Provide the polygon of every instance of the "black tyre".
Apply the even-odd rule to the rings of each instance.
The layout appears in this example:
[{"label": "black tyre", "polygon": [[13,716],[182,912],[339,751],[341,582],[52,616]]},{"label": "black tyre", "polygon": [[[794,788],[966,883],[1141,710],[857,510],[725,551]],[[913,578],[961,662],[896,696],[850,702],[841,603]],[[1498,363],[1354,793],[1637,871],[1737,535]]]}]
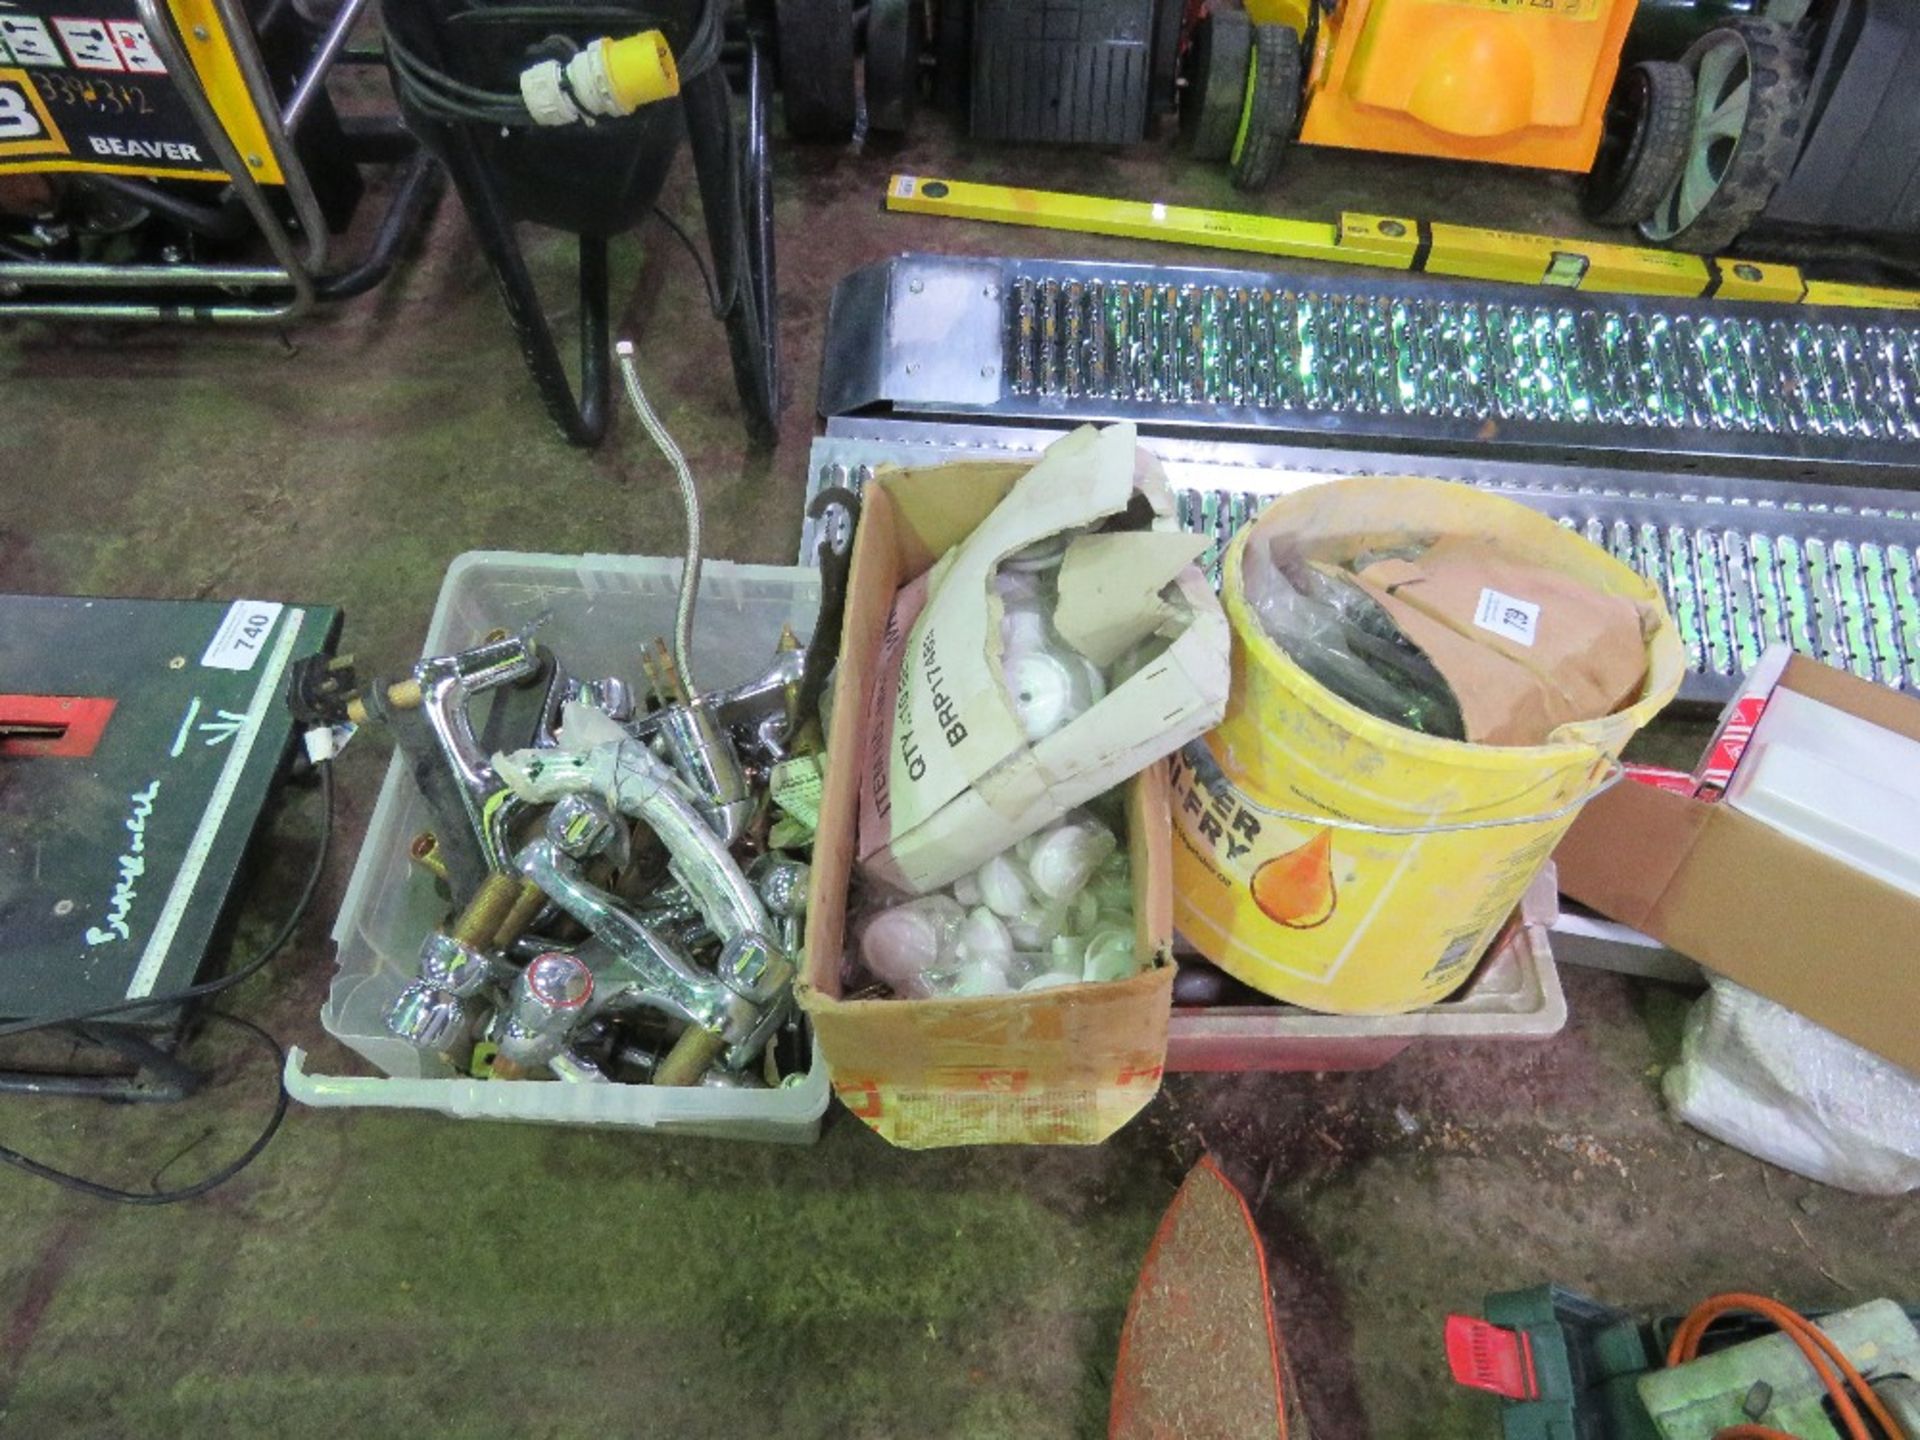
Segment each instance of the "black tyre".
[{"label": "black tyre", "polygon": [[1239,127],[1253,45],[1253,25],[1245,12],[1226,0],[1215,0],[1215,7],[1196,27],[1192,48],[1190,74],[1182,105],[1181,126],[1194,159],[1221,162],[1230,156]]},{"label": "black tyre", "polygon": [[1150,74],[1149,115],[1154,117],[1175,112],[1179,97],[1178,80],[1179,53],[1186,7],[1183,0],[1157,0],[1154,14]]},{"label": "black tyre", "polygon": [[919,0],[871,0],[868,19],[864,75],[869,128],[879,133],[902,134],[908,130],[918,99],[920,50],[922,34]]},{"label": "black tyre", "polygon": [[1243,110],[1244,123],[1238,129],[1229,157],[1233,184],[1238,189],[1252,191],[1264,188],[1277,170],[1290,145],[1296,128],[1302,87],[1302,57],[1298,34],[1285,25],[1263,24],[1255,27],[1253,52]]},{"label": "black tyre", "polygon": [[853,0],[776,0],[776,16],[780,86],[787,133],[795,139],[843,143],[852,136],[856,115]]},{"label": "black tyre", "polygon": [[934,100],[940,109],[956,112],[965,111],[970,91],[972,56],[972,0],[933,0],[935,39]]},{"label": "black tyre", "polygon": [[1692,73],[1682,64],[1655,60],[1634,65],[1622,75],[1609,102],[1601,145],[1582,197],[1586,216],[1599,224],[1635,225],[1651,217],[1661,198],[1674,188],[1687,161],[1694,117],[1694,87]]},{"label": "black tyre", "polygon": [[1638,227],[1645,238],[1693,253],[1720,253],[1761,215],[1776,188],[1791,170],[1803,137],[1808,68],[1805,53],[1785,26],[1764,20],[1743,20],[1709,32],[1691,47],[1681,62],[1693,76],[1695,95],[1687,158],[1678,177]]}]

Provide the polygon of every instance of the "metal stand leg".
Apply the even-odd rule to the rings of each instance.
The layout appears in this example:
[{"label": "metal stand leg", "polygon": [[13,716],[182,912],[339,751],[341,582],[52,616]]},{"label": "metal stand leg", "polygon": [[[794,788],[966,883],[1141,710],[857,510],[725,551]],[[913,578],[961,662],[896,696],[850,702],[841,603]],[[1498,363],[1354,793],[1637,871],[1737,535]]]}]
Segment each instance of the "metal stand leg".
[{"label": "metal stand leg", "polygon": [[524,357],[551,417],[570,444],[596,447],[606,434],[610,391],[610,345],[608,247],[605,239],[580,236],[579,257],[581,377],[578,398],[566,373],[555,338],[526,265],[520,242],[471,134],[463,127],[442,127],[446,165],[467,212],[477,240],[496,277]]},{"label": "metal stand leg", "polygon": [[[759,445],[773,444],[778,400],[770,189],[766,134],[769,79],[758,43],[750,43],[747,56],[749,119],[744,159],[738,141],[725,69],[716,59],[702,59],[696,72],[683,76],[680,105],[701,197],[709,252],[733,369],[750,437]],[[553,419],[568,442],[588,448],[601,442],[608,427],[611,386],[611,346],[607,235],[579,237],[580,363],[577,391],[565,370],[555,335],[538,296],[499,179],[472,121],[433,119],[410,113],[410,122],[442,160],[468,214],[477,242],[493,270],[529,370]],[[444,69],[441,0],[421,0],[413,7],[389,11],[394,33],[429,63]],[[666,124],[655,124],[634,143],[677,145]],[[670,151],[653,153],[663,176]],[[703,23],[719,23],[710,9]]]},{"label": "metal stand leg", "polygon": [[780,407],[780,364],[771,159],[769,133],[773,73],[759,29],[750,36],[746,81],[747,129],[743,202],[748,220],[749,265],[754,285],[754,299],[761,327],[770,425],[776,426]]},{"label": "metal stand leg", "polygon": [[137,1067],[134,1076],[97,1076],[0,1070],[0,1092],[55,1098],[89,1098],[166,1104],[187,1098],[199,1089],[204,1077],[167,1050],[124,1027],[81,1025],[70,1027],[75,1035],[93,1045],[113,1052]]},{"label": "metal stand leg", "polygon": [[[380,284],[391,272],[407,242],[420,230],[444,191],[444,175],[437,160],[418,148],[397,186],[367,254],[351,268],[314,277],[315,299],[326,302],[339,301],[363,295]],[[409,136],[406,143],[416,145]]]}]

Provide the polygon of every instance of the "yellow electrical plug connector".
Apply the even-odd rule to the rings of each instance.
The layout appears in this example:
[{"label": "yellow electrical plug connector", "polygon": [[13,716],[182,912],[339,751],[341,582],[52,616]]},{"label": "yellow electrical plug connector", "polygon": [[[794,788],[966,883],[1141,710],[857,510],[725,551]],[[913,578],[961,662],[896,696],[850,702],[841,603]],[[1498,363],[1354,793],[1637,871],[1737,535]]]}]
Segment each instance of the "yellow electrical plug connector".
[{"label": "yellow electrical plug connector", "polygon": [[609,92],[622,113],[631,113],[645,105],[676,96],[680,93],[680,81],[672,52],[662,32],[655,29],[617,40],[599,40],[594,45],[599,49]]},{"label": "yellow electrical plug connector", "polygon": [[526,69],[520,76],[520,92],[532,120],[540,126],[593,124],[596,118],[615,119],[627,117],[645,106],[680,94],[680,82],[673,54],[663,34],[657,28],[616,40],[603,37],[592,41],[565,63],[548,59]]}]

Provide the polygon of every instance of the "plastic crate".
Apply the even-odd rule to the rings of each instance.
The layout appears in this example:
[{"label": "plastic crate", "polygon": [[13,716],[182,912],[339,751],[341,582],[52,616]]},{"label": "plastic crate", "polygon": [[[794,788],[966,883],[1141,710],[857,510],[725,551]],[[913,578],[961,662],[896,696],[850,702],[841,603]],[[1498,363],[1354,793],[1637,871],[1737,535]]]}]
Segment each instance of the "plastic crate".
[{"label": "plastic crate", "polygon": [[1558,1034],[1567,1023],[1568,1008],[1548,939],[1548,929],[1557,914],[1555,880],[1550,866],[1522,900],[1519,924],[1513,925],[1467,986],[1447,1001],[1405,1014],[1385,1016],[1348,1016],[1319,1013],[1281,1004],[1174,1008],[1169,1026],[1168,1071],[1348,1071],[1378,1068],[1418,1041],[1544,1040]]},{"label": "plastic crate", "polygon": [[[301,1050],[290,1050],[285,1072],[289,1092],[308,1105],[429,1109],[458,1117],[584,1124],[802,1144],[815,1139],[832,1091],[818,1051],[803,1082],[790,1088],[747,1090],[481,1081],[467,1078],[388,1033],[383,1018],[394,997],[415,975],[419,943],[445,907],[406,855],[410,839],[431,822],[426,807],[397,756],[389,769],[334,928],[338,970],[320,1018],[327,1032],[382,1071],[388,1078],[307,1074]],[[512,630],[540,621],[539,638],[580,676],[637,676],[640,647],[672,632],[681,563],[678,559],[469,552],[450,566],[427,636],[425,654],[442,654],[470,646],[496,626]],[[816,570],[707,562],[702,571],[692,659],[702,688],[724,688],[756,677],[770,663],[784,625],[805,637],[817,614],[820,581]]]}]

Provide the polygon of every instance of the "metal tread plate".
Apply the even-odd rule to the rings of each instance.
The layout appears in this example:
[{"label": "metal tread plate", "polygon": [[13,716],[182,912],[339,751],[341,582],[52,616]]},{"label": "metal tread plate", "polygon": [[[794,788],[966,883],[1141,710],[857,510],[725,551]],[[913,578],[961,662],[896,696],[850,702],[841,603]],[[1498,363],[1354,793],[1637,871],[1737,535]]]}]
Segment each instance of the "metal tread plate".
[{"label": "metal tread plate", "polygon": [[[1759,479],[1319,448],[1168,436],[1150,442],[1168,472],[1182,528],[1212,537],[1201,563],[1217,585],[1221,552],[1233,533],[1270,500],[1324,480],[1348,475],[1421,473],[1467,483],[1515,498],[1590,539],[1660,585],[1690,656],[1682,700],[1721,702],[1767,646],[1777,643],[1897,689],[1920,690],[1920,499],[1901,491]],[[828,485],[861,486],[883,465],[924,465],[960,459],[1030,459],[1061,433],[1059,429],[841,418],[812,447],[809,496]],[[802,564],[813,550],[811,533],[802,537]]]},{"label": "metal tread plate", "polygon": [[1757,466],[1810,479],[1837,467],[1898,484],[1920,484],[1920,326],[1906,313],[1584,293],[1395,275],[1322,277],[1241,270],[1078,261],[909,255],[854,271],[835,291],[820,400],[827,417],[871,413],[1047,422],[1131,418],[1152,429],[1297,437],[1321,444],[1409,443],[1454,451],[1493,449],[1579,462],[1603,451],[1620,463],[1672,468]]}]

